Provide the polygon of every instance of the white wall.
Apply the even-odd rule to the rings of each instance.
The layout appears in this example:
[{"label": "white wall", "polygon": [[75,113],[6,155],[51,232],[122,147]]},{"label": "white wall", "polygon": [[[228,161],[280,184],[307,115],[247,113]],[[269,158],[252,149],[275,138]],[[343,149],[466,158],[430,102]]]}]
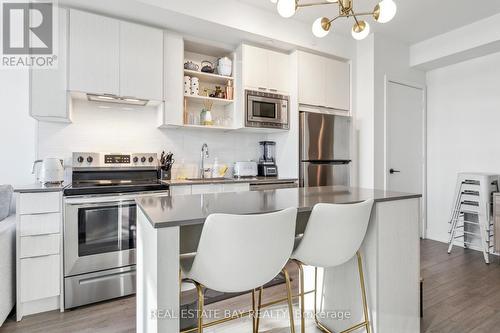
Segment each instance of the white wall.
[{"label": "white wall", "polygon": [[374,59],[374,36],[373,34],[357,44],[357,56],[355,69],[356,82],[357,84],[354,89],[356,98],[356,107],[353,113],[355,120],[355,138],[358,164],[357,162],[358,183],[360,187],[368,188],[372,188],[374,183],[374,171],[373,167],[374,159]]},{"label": "white wall", "polygon": [[373,187],[383,189],[385,185],[384,179],[387,172],[385,168],[385,117],[384,119],[386,93],[385,88],[385,83],[386,77],[401,83],[414,84],[418,86],[425,86],[425,74],[423,71],[416,69],[410,67],[410,49],[409,45],[387,38],[383,35],[375,34],[375,82],[374,86],[375,92],[374,109],[375,111],[374,128],[374,183]]},{"label": "white wall", "polygon": [[384,168],[384,156],[385,145],[384,141],[385,125],[384,115],[385,101],[385,83],[386,77],[398,81],[425,86],[425,72],[409,67],[409,45],[402,43],[379,34],[372,34],[364,40],[358,43],[356,69],[356,96],[357,106],[354,114],[356,122],[359,168],[359,185],[362,187],[384,189],[384,176],[386,172]]},{"label": "white wall", "polygon": [[[77,100],[74,105],[73,115],[71,124],[39,122],[38,135],[38,157],[57,157],[64,158],[69,164],[72,151],[123,152],[150,152],[173,151],[176,162],[174,166],[179,167],[183,159],[191,172],[191,176],[195,176],[196,168],[200,160],[200,151],[203,143],[208,143],[210,155],[209,164],[218,156],[219,163],[229,164],[239,160],[249,160],[258,158],[259,149],[258,141],[266,139],[266,135],[253,133],[224,132],[207,130],[171,129],[157,129],[157,114],[155,108],[142,108],[135,110],[126,110],[121,106],[114,106],[108,109],[98,108],[100,104]],[[102,104],[107,108],[111,104]]]},{"label": "white wall", "polygon": [[491,55],[427,72],[428,109],[428,238],[447,242],[448,224],[457,172],[489,172],[500,173],[500,147],[498,134],[500,127],[500,53]]},{"label": "white wall", "polygon": [[35,159],[35,121],[29,115],[29,76],[27,70],[19,69],[5,69],[0,71],[0,184],[23,184],[33,182],[34,178],[31,174],[32,164]]}]

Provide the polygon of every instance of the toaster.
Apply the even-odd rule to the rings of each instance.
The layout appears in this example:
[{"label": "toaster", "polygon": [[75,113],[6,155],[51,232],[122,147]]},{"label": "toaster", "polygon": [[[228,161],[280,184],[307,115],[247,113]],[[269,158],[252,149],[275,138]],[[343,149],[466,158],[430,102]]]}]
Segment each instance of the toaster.
[{"label": "toaster", "polygon": [[237,177],[253,177],[257,176],[258,172],[257,163],[252,161],[246,161],[242,162],[235,162],[234,167],[234,176]]}]

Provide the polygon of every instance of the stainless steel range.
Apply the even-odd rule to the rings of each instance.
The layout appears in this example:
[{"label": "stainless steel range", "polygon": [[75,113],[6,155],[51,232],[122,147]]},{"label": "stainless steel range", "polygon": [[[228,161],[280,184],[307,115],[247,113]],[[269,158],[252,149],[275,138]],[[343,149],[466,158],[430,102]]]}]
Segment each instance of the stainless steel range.
[{"label": "stainless steel range", "polygon": [[168,186],[158,181],[158,164],[157,155],[153,153],[141,153],[137,154],[123,153],[116,154],[104,153],[73,153],[73,163],[72,184],[64,190],[64,281],[65,309],[135,293],[136,204],[135,198],[153,194],[168,195]]}]

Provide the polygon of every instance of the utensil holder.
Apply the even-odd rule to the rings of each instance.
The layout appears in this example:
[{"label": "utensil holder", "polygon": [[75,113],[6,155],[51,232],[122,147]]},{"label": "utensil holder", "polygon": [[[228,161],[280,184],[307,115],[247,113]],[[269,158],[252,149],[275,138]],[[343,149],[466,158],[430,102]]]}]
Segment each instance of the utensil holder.
[{"label": "utensil holder", "polygon": [[160,179],[163,180],[171,180],[171,170],[160,169]]}]

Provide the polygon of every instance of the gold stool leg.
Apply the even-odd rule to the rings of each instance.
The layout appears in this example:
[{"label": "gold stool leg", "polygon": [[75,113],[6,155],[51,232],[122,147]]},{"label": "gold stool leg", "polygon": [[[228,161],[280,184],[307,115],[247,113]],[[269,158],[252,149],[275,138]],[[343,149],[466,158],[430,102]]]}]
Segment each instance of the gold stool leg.
[{"label": "gold stool leg", "polygon": [[287,270],[283,267],[283,272],[285,276],[287,292],[288,303],[290,322],[290,327],[291,333],[295,333],[294,317],[292,299],[292,292],[289,274]]},{"label": "gold stool leg", "polygon": [[[360,285],[362,296],[363,309],[364,317],[364,321],[345,330],[340,333],[345,333],[352,332],[364,327],[367,333],[371,333],[371,329],[369,319],[368,308],[364,278],[362,259],[360,252],[359,251],[356,253],[357,259],[358,269],[360,281]],[[317,315],[316,301],[317,299],[317,268],[315,268],[315,277],[314,296],[315,300],[314,305],[314,316],[316,323],[317,327],[321,329],[323,332],[332,333],[332,332],[319,322]]]},{"label": "gold stool leg", "polygon": [[198,333],[203,333],[203,318],[204,302],[204,298],[202,285],[196,282],[194,283],[195,285],[197,290],[198,298]]},{"label": "gold stool leg", "polygon": [[319,268],[315,267],[314,284],[314,316],[315,322],[317,327],[324,332],[331,333],[333,333],[326,328],[326,327],[321,324],[318,318],[317,311],[317,273],[318,269]]},{"label": "gold stool leg", "polygon": [[257,333],[256,328],[256,311],[255,294],[255,289],[252,289],[251,296],[252,294],[252,329],[253,327],[252,331],[253,333]]},{"label": "gold stool leg", "polygon": [[256,321],[255,329],[255,333],[258,333],[259,329],[260,319],[260,315],[262,303],[262,299],[263,287],[261,286],[259,290],[258,299],[257,311],[256,318],[255,323]]},{"label": "gold stool leg", "polygon": [[302,263],[296,260],[292,261],[298,266],[299,270],[299,288],[300,302],[301,324],[301,333],[305,333],[305,292],[304,275],[304,271]]},{"label": "gold stool leg", "polygon": [[365,284],[364,279],[363,267],[361,254],[358,250],[356,254],[357,255],[358,267],[360,281],[360,285],[362,294],[363,307],[364,315],[365,322],[364,322],[366,329],[367,333],[370,333],[371,331],[369,319],[368,308],[367,301]]}]

